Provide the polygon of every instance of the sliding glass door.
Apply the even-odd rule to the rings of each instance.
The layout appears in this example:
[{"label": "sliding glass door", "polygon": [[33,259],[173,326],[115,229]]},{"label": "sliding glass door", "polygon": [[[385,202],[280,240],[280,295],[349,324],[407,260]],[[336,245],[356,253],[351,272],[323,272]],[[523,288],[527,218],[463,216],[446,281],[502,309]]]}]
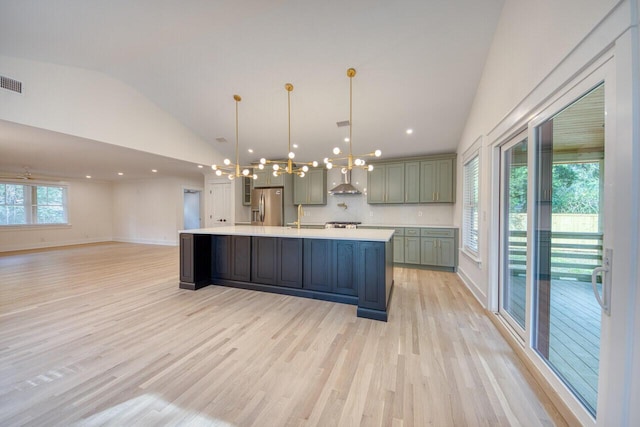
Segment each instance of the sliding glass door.
[{"label": "sliding glass door", "polygon": [[527,258],[527,202],[528,170],[527,151],[528,143],[525,131],[501,147],[500,152],[500,259],[499,282],[499,312],[524,341],[526,320],[527,294],[526,284]]},{"label": "sliding glass door", "polygon": [[[555,115],[536,127],[535,160],[534,220],[533,311],[534,318],[533,347],[592,414],[596,413],[599,368],[601,319],[602,313],[592,288],[592,271],[603,263],[604,221],[603,213],[604,187],[605,134],[604,85],[600,85]],[[602,295],[600,276],[594,277],[593,287]]]}]

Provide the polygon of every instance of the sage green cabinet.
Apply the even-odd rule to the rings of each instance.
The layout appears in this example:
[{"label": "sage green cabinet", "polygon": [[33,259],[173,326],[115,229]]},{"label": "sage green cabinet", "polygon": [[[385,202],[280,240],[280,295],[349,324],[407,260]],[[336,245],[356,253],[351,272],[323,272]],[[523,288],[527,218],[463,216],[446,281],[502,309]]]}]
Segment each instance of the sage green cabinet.
[{"label": "sage green cabinet", "polygon": [[243,177],[242,180],[242,204],[245,206],[250,206],[251,204],[251,191],[253,188],[253,178],[251,177]]},{"label": "sage green cabinet", "polygon": [[405,192],[404,203],[420,203],[420,162],[417,161],[413,162],[405,162]]},{"label": "sage green cabinet", "polygon": [[420,162],[420,203],[451,203],[455,201],[455,175],[454,158],[449,159],[429,160]]},{"label": "sage green cabinet", "polygon": [[421,229],[421,264],[425,265],[456,268],[456,231],[453,229]]},{"label": "sage green cabinet", "polygon": [[293,203],[296,205],[300,204],[307,205],[326,205],[327,201],[327,176],[326,169],[322,168],[323,169],[311,169],[306,173],[304,177],[294,176],[293,181]]},{"label": "sage green cabinet", "polygon": [[273,170],[254,170],[254,174],[258,177],[253,182],[253,188],[274,187],[279,187],[284,186],[284,175],[274,176],[273,174]]},{"label": "sage green cabinet", "polygon": [[402,162],[398,163],[392,163],[375,165],[374,169],[368,172],[368,181],[367,200],[369,204],[380,203],[404,203],[405,177],[405,164]]},{"label": "sage green cabinet", "polygon": [[405,228],[404,232],[405,232],[404,240],[405,246],[404,252],[405,264],[420,264],[420,228]]}]

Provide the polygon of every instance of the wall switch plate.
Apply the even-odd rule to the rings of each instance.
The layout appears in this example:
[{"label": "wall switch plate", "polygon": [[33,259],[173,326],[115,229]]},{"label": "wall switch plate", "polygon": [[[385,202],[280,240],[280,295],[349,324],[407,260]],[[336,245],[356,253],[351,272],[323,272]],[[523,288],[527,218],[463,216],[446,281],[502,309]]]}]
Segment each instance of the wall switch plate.
[{"label": "wall switch plate", "polygon": [[421,217],[422,217],[423,213],[422,211],[418,211],[418,216]]}]

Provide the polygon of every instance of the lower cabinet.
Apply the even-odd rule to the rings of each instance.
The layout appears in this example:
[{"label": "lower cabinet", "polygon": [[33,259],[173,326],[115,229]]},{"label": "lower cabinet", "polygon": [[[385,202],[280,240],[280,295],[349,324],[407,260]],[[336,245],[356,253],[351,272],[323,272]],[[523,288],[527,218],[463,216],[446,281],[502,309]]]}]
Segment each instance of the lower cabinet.
[{"label": "lower cabinet", "polygon": [[455,243],[457,234],[455,229],[421,229],[421,248],[420,252],[421,264],[432,266],[455,268],[457,263],[456,256],[456,247]]},{"label": "lower cabinet", "polygon": [[348,295],[357,295],[357,287],[354,279],[356,246],[358,242],[314,239],[304,239],[304,269],[303,288],[318,291]]},{"label": "lower cabinet", "polygon": [[249,281],[251,272],[251,237],[247,236],[213,236],[211,254],[212,258],[211,267],[211,277],[216,278],[241,281]]},{"label": "lower cabinet", "polygon": [[252,243],[251,282],[265,284],[301,288],[303,283],[302,276],[302,239],[267,237],[257,237],[253,236]]},{"label": "lower cabinet", "polygon": [[[386,299],[385,274],[386,268],[385,247],[384,243],[376,242],[359,242],[358,246],[356,264],[356,281],[358,289],[358,303],[359,309],[386,310]],[[393,257],[389,257],[390,264]]]}]

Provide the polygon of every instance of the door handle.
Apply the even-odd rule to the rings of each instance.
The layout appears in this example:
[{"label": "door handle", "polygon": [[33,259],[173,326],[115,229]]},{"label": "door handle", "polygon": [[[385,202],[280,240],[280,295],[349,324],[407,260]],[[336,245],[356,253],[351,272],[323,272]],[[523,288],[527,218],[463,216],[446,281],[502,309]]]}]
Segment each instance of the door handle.
[{"label": "door handle", "polygon": [[[591,281],[593,293],[598,303],[606,315],[610,316],[611,312],[610,301],[611,284],[610,275],[612,259],[612,249],[606,249],[604,258],[603,259],[603,265],[595,268],[592,272]],[[597,288],[597,277],[601,274],[602,276],[602,296]]]}]

